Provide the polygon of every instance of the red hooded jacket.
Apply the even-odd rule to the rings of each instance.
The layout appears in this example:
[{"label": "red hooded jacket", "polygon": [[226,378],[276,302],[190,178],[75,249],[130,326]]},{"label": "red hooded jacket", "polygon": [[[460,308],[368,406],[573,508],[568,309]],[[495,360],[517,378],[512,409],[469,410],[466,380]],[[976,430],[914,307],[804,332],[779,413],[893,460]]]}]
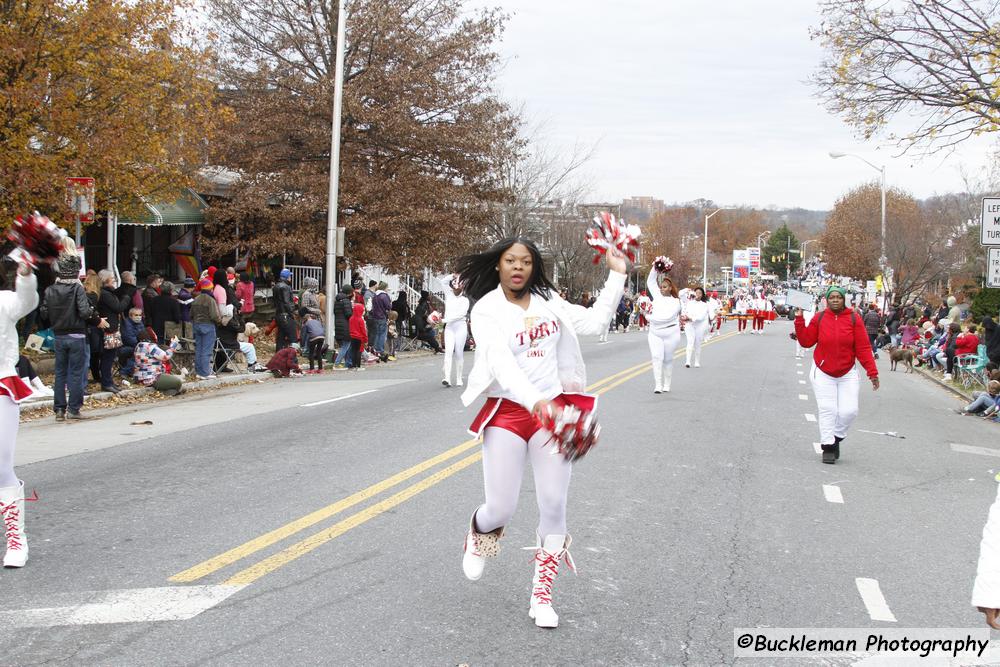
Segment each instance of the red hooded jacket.
[{"label": "red hooded jacket", "polygon": [[353,313],[349,321],[349,329],[350,337],[361,341],[362,348],[366,347],[368,342],[368,337],[367,330],[364,318],[365,309],[362,304],[356,303],[353,306]]},{"label": "red hooded jacket", "polygon": [[806,348],[816,346],[813,356],[816,366],[825,373],[833,377],[841,377],[851,370],[856,362],[860,362],[867,372],[869,378],[877,377],[878,373],[869,339],[862,318],[849,308],[845,308],[841,313],[835,314],[829,309],[822,311],[812,318],[807,327],[801,314],[795,318],[795,332],[800,345]]}]

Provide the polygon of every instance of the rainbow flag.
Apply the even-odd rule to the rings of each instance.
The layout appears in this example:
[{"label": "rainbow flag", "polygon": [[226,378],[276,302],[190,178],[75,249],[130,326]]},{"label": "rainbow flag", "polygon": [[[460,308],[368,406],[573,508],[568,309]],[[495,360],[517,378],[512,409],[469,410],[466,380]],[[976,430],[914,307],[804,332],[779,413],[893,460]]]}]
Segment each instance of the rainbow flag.
[{"label": "rainbow flag", "polygon": [[256,280],[260,274],[260,271],[256,261],[251,256],[250,250],[249,252],[248,250],[241,260],[238,261],[234,268],[238,274],[244,271],[248,272],[251,280]]},{"label": "rainbow flag", "polygon": [[190,230],[168,247],[169,251],[186,275],[197,281],[201,273],[201,264],[198,240],[195,234],[194,230]]}]

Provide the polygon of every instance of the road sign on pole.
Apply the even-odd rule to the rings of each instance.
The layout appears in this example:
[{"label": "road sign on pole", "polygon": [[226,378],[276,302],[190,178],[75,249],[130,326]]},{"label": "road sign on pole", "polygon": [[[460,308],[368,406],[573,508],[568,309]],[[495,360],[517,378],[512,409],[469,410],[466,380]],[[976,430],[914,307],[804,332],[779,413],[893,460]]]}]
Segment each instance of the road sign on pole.
[{"label": "road sign on pole", "polygon": [[95,201],[95,179],[90,177],[67,177],[66,182],[66,204],[73,212],[76,223],[75,242],[79,246],[81,242],[81,223],[94,223]]},{"label": "road sign on pole", "polygon": [[1000,198],[996,198],[984,197],[982,201],[981,228],[981,245],[986,246],[1000,246]]},{"label": "road sign on pole", "polygon": [[1000,247],[989,247],[987,253],[987,287],[1000,288]]}]

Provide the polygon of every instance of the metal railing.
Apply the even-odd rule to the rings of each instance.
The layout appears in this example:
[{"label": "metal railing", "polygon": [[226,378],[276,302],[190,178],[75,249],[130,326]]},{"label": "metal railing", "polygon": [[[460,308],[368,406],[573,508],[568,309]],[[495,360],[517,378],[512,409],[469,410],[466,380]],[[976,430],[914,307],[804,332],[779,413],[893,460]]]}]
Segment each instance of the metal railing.
[{"label": "metal railing", "polygon": [[314,278],[322,287],[323,283],[323,267],[319,266],[287,265],[284,267],[291,271],[291,276],[289,283],[293,291],[297,291],[303,288],[303,280],[308,277]]}]

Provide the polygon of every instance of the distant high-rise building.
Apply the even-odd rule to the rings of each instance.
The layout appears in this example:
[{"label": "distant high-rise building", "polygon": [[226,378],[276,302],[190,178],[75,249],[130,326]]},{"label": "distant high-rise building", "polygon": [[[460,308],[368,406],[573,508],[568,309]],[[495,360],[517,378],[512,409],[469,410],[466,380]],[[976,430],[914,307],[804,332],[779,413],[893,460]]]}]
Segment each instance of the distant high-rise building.
[{"label": "distant high-rise building", "polygon": [[664,201],[648,196],[638,196],[624,199],[621,206],[623,216],[628,220],[635,222],[647,220],[657,214],[666,210],[666,205]]}]

